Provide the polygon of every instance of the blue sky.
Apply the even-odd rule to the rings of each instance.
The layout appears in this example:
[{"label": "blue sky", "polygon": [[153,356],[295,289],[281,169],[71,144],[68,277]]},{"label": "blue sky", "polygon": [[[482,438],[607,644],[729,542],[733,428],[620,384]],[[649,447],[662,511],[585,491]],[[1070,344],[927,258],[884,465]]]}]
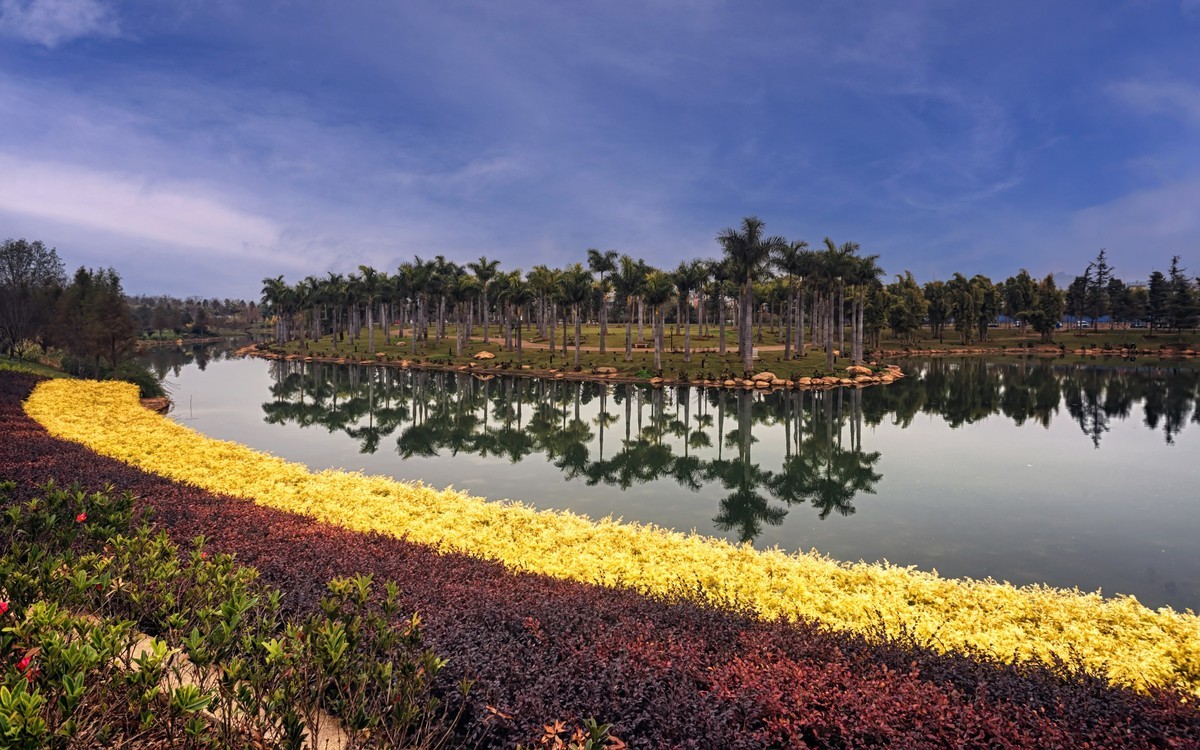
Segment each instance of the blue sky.
[{"label": "blue sky", "polygon": [[1178,253],[1191,272],[1200,272],[1200,0],[945,2],[736,2],[659,0],[587,2],[456,2],[149,0],[0,0],[0,237],[35,237],[55,246],[68,265],[115,265],[132,293],[256,297],[264,276],[300,277],[369,264],[388,271],[415,254],[465,262],[487,254],[509,268],[583,261],[587,248],[616,249],[664,266],[720,253],[713,236],[752,213],[788,239],[856,241],[890,274],[912,270],[920,280],[981,272],[998,281],[1026,266],[1033,274],[1079,273],[1102,246],[1125,280],[1143,279]]}]

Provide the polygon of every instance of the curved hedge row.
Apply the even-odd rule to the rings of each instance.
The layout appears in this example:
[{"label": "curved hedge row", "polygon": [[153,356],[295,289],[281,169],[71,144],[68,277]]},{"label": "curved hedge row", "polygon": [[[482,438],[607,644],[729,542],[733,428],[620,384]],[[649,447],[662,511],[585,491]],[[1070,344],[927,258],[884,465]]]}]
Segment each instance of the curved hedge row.
[{"label": "curved hedge row", "polygon": [[327,578],[371,573],[376,579],[401,581],[403,609],[420,612],[428,644],[449,661],[442,673],[448,690],[463,676],[477,680],[465,733],[468,747],[507,747],[541,737],[543,724],[557,720],[577,723],[590,715],[614,723],[613,732],[633,748],[890,747],[1042,747],[1143,748],[1200,746],[1200,711],[1173,692],[1153,690],[1145,696],[1061,664],[1001,663],[985,656],[938,653],[904,639],[866,638],[826,629],[814,623],[773,621],[685,601],[668,602],[631,591],[509,571],[500,564],[378,534],[360,533],[156,476],[51,436],[22,412],[20,402],[34,385],[32,379],[0,376],[0,476],[18,480],[25,498],[50,477],[78,479],[91,489],[110,484],[135,492],[154,512],[154,521],[181,543],[203,533],[210,551],[231,553],[283,592],[285,611],[304,613],[317,606]]},{"label": "curved hedge row", "polygon": [[1152,612],[1128,596],[1114,599],[1039,586],[1018,588],[990,581],[950,580],[910,569],[874,564],[842,564],[819,556],[755,550],[704,537],[608,520],[595,522],[570,513],[539,511],[519,504],[488,502],[457,492],[342,471],[317,472],[232,442],[211,439],[139,407],[135,388],[119,382],[49,381],[39,384],[25,404],[25,411],[53,434],[159,475],[357,531],[382,533],[437,548],[497,560],[511,569],[664,596],[686,595],[699,602],[746,608],[767,619],[815,620],[827,626],[853,632],[911,636],[946,650],[988,654],[1002,660],[1069,660],[1108,677],[1113,683],[1144,689],[1162,686],[1200,695],[1200,618],[1166,609]]}]

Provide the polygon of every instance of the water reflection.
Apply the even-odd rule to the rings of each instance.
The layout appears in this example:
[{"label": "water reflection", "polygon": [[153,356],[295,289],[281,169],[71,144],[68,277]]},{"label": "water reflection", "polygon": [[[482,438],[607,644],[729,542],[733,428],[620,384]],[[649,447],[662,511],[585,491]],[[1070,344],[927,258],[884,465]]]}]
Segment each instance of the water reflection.
[{"label": "water reflection", "polygon": [[[324,428],[356,440],[362,453],[374,453],[386,445],[403,458],[466,454],[501,457],[514,464],[533,458],[551,463],[568,479],[623,489],[665,478],[694,493],[708,486],[722,489],[713,525],[745,542],[756,539],[766,526],[779,526],[793,506],[811,506],[820,519],[854,514],[856,499],[876,491],[880,452],[863,449],[863,429],[888,422],[904,427],[918,415],[937,415],[953,429],[999,414],[1018,424],[1048,425],[1056,418],[1070,417],[1097,449],[1114,420],[1126,420],[1140,403],[1147,428],[1159,430],[1169,445],[1189,420],[1200,421],[1196,401],[1200,374],[1192,370],[1148,370],[1049,365],[1033,362],[997,365],[975,360],[937,360],[908,366],[913,376],[889,387],[864,390],[756,392],[506,378],[282,361],[272,363],[271,399],[261,406],[267,422]],[[758,444],[765,440],[774,444],[759,457]]]}]

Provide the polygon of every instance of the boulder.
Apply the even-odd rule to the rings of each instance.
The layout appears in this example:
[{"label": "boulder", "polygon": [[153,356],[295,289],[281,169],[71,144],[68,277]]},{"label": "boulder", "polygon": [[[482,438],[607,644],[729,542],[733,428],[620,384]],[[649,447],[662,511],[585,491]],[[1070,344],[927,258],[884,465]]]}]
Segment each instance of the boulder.
[{"label": "boulder", "polygon": [[487,360],[494,359],[496,355],[494,353],[487,351],[480,351],[473,356],[474,359],[479,360]]},{"label": "boulder", "polygon": [[775,378],[770,381],[770,385],[774,387],[780,387],[785,385],[788,382],[779,378]]},{"label": "boulder", "polygon": [[752,376],[751,380],[756,381],[770,381],[776,379],[776,375],[773,373],[768,371],[764,371]]},{"label": "boulder", "polygon": [[650,385],[659,386],[664,382],[664,378],[660,377],[654,377],[649,380]]},{"label": "boulder", "polygon": [[871,375],[872,371],[870,368],[858,365],[852,365],[846,368],[846,372],[850,375]]},{"label": "boulder", "polygon": [[762,380],[754,381],[754,387],[761,388],[767,388],[771,386],[770,381]]},{"label": "boulder", "polygon": [[808,377],[802,377],[796,380],[796,385],[804,387],[805,386],[810,386],[812,383],[812,378]]},{"label": "boulder", "polygon": [[725,387],[733,387],[738,384],[735,380],[731,379],[728,379],[722,382]]},{"label": "boulder", "polygon": [[610,375],[615,374],[618,372],[617,368],[609,366],[600,366],[595,368],[595,373],[603,375]]}]

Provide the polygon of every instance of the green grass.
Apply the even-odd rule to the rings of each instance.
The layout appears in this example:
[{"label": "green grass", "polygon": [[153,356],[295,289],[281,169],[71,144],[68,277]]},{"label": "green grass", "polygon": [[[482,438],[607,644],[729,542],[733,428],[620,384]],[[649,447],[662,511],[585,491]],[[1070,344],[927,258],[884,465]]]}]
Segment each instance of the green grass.
[{"label": "green grass", "polygon": [[[1171,361],[1175,349],[1200,347],[1196,332],[1148,334],[1144,329],[1057,330],[1049,346],[1033,331],[1022,334],[1018,328],[996,327],[989,330],[988,341],[963,345],[957,331],[947,330],[940,342],[924,329],[913,344],[906,346],[890,336],[882,337],[880,348],[896,359],[909,351],[947,351],[965,348],[990,350],[990,356],[1011,356],[1035,353],[1039,347],[1056,347],[1064,361],[1123,361],[1123,348],[1135,346],[1139,362]],[[575,371],[573,327],[568,328],[568,343],[565,357],[562,348],[562,328],[555,330],[553,355],[535,331],[526,331],[523,356],[519,360],[515,351],[506,351],[494,325],[490,329],[490,342],[485,345],[480,339],[482,327],[474,327],[475,338],[465,344],[462,358],[455,356],[454,326],[449,325],[443,342],[431,341],[418,343],[414,354],[409,339],[394,335],[389,346],[381,330],[375,330],[376,352],[386,361],[419,360],[423,363],[457,366],[474,362],[489,368]],[[664,338],[661,374],[669,379],[692,380],[739,377],[745,372],[736,349],[736,331],[731,328],[726,331],[727,354],[718,354],[719,339],[715,326],[709,336],[701,336],[693,324],[691,362],[684,362],[684,336],[668,324]],[[597,367],[616,367],[619,377],[647,377],[656,373],[650,327],[645,328],[645,346],[637,347],[635,325],[633,361],[625,361],[625,326],[613,325],[606,339],[608,352],[580,351],[579,370],[587,372]],[[824,352],[810,346],[804,357],[786,359],[782,351],[769,348],[781,346],[780,337],[766,327],[754,337],[760,356],[754,360],[753,372],[769,371],[785,379],[827,373]],[[370,360],[365,330],[356,342],[347,338],[335,351],[328,336],[318,341],[292,342],[278,351],[322,357],[340,357],[355,361]],[[598,348],[600,341],[599,326],[583,326],[580,346]],[[473,356],[484,349],[496,355],[493,360],[475,361]],[[848,357],[835,360],[835,373],[850,365]]]},{"label": "green grass", "polygon": [[0,371],[18,372],[52,378],[65,378],[71,376],[53,367],[36,362],[11,358],[0,354]]}]

